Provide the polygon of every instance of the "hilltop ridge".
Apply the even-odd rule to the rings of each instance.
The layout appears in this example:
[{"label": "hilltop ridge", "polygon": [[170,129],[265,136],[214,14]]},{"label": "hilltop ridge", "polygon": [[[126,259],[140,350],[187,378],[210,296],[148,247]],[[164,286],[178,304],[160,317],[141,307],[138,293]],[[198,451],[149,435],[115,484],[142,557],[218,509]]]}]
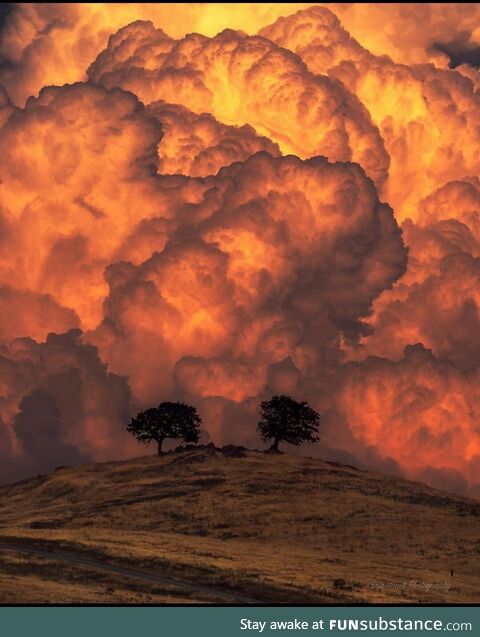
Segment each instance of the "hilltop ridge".
[{"label": "hilltop ridge", "polygon": [[[231,446],[219,449],[212,445],[182,447],[168,453],[129,460],[59,468],[51,474],[0,487],[0,601],[166,602],[223,602],[238,598],[270,603],[389,602],[475,602],[480,582],[480,502],[442,492],[419,483],[321,460],[286,454],[272,454]],[[129,570],[130,575],[106,571],[100,564]],[[87,562],[61,566],[62,555]],[[148,583],[149,574],[166,581]],[[148,575],[135,581],[134,573]]]}]

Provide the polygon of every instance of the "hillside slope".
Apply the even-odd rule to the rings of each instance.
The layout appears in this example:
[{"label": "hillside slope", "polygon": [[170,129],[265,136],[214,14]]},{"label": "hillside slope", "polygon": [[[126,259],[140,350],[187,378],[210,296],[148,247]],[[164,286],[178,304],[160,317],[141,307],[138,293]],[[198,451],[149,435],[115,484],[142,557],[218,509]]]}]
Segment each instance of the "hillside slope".
[{"label": "hillside slope", "polygon": [[[128,461],[62,468],[49,475],[0,488],[0,602],[229,602],[247,599],[268,603],[393,602],[477,602],[480,586],[480,502],[443,493],[414,482],[313,459],[284,454],[275,455],[235,449],[218,450],[211,446]],[[128,575],[95,567],[95,562],[130,570]],[[61,555],[86,561],[62,563]],[[148,582],[148,573],[169,581]]]}]

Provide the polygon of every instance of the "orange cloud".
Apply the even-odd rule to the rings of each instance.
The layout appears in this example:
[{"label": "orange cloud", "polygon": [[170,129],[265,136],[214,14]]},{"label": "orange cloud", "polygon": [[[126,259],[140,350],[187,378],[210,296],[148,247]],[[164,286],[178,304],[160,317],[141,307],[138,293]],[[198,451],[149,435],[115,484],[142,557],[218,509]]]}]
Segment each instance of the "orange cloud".
[{"label": "orange cloud", "polygon": [[[4,480],[68,462],[123,457],[137,452],[123,430],[132,412],[161,400],[184,399],[197,404],[212,440],[256,446],[255,421],[258,402],[273,393],[286,392],[309,401],[322,412],[324,432],[317,453],[478,495],[479,438],[475,422],[478,408],[480,209],[479,155],[480,73],[471,63],[479,41],[478,6],[333,4],[319,6],[266,3],[161,5],[92,3],[65,5],[22,3],[11,8],[0,34],[0,253],[0,343],[0,456]],[[449,56],[462,64],[449,69]]]}]

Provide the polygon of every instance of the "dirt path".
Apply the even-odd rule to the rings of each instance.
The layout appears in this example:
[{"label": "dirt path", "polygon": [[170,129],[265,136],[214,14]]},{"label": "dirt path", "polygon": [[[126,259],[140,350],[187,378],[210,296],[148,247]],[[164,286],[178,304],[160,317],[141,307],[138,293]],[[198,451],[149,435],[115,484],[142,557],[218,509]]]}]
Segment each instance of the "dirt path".
[{"label": "dirt path", "polygon": [[146,572],[111,564],[88,558],[81,557],[74,554],[61,551],[48,550],[35,547],[28,547],[3,544],[0,544],[0,553],[5,552],[29,555],[33,555],[44,558],[89,567],[106,571],[123,576],[176,587],[186,590],[207,594],[224,600],[225,602],[244,605],[258,603],[258,600],[245,597],[227,591],[204,585],[199,585],[173,578]]}]

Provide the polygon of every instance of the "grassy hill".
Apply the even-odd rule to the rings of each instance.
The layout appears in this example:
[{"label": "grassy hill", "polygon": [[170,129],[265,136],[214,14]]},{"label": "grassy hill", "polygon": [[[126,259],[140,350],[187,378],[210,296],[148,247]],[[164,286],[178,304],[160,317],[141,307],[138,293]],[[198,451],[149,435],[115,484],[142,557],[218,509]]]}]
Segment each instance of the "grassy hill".
[{"label": "grassy hill", "polygon": [[[437,491],[418,483],[309,458],[208,447],[127,461],[62,468],[49,475],[0,488],[0,602],[107,602],[118,603],[151,602],[233,602],[246,598],[266,603],[433,602],[477,602],[480,588],[480,502]],[[172,579],[167,582],[148,582],[148,574]],[[96,568],[100,563],[119,568],[118,572]]]}]

